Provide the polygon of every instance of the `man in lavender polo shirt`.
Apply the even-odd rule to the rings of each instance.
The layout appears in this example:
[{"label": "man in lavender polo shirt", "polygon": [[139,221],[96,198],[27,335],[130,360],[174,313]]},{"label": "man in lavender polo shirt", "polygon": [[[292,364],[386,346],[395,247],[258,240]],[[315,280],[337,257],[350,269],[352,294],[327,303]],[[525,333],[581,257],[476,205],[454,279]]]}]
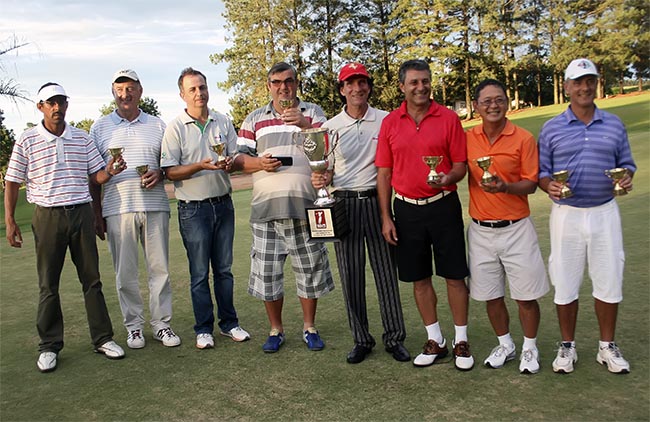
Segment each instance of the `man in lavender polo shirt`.
[{"label": "man in lavender polo shirt", "polygon": [[[612,181],[608,179],[605,170],[624,167],[628,172],[620,182],[620,186],[627,191],[632,190],[632,176],[636,170],[625,127],[618,117],[599,109],[594,103],[598,74],[596,67],[590,60],[582,58],[571,62],[565,72],[564,90],[570,99],[569,109],[544,124],[539,136],[539,154],[540,164],[539,185],[553,201],[550,220],[551,253],[549,259],[549,275],[555,290],[555,299],[562,341],[552,367],[555,373],[571,373],[578,359],[575,344],[575,332],[577,319],[579,290],[583,277],[585,260],[588,262],[596,313],[600,329],[600,340],[596,360],[614,373],[628,373],[630,367],[614,341],[618,304],[622,299],[624,256],[620,214],[617,203],[614,199]],[[560,196],[562,185],[553,179],[553,173],[567,169],[569,173],[568,184],[574,195],[565,199]]]}]

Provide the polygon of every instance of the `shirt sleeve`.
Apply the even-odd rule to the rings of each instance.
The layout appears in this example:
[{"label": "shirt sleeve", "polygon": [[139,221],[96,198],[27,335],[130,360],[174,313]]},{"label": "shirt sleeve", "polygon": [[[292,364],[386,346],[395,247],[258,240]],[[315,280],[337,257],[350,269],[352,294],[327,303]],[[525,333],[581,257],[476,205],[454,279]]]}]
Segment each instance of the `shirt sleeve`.
[{"label": "shirt sleeve", "polygon": [[177,125],[172,124],[165,129],[161,146],[161,168],[176,166],[181,164],[182,151],[181,146],[181,137]]},{"label": "shirt sleeve", "polygon": [[375,165],[377,167],[384,167],[393,168],[393,161],[392,152],[390,147],[389,136],[389,132],[390,118],[385,118],[382,122],[378,138],[378,143],[376,152]]},{"label": "shirt sleeve", "polygon": [[256,136],[254,126],[251,115],[248,115],[245,119],[240,128],[236,142],[237,146],[237,151],[251,156],[257,156],[257,151]]},{"label": "shirt sleeve", "polygon": [[24,133],[19,140],[14,145],[6,173],[4,177],[6,181],[21,183],[25,182],[28,163],[27,155],[24,150]]}]

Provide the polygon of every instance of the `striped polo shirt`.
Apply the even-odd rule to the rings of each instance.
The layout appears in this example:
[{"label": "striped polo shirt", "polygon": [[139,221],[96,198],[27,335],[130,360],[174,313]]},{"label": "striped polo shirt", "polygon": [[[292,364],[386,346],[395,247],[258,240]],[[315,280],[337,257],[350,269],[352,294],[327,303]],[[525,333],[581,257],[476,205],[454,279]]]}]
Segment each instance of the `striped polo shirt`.
[{"label": "striped polo shirt", "polygon": [[[264,222],[288,218],[305,219],[305,208],[313,205],[316,195],[311,183],[311,172],[306,155],[299,150],[294,142],[293,135],[302,131],[298,126],[285,124],[274,109],[271,102],[249,114],[241,125],[237,142],[239,152],[254,156],[259,156],[269,153],[275,156],[292,156],[293,166],[281,166],[274,172],[258,171],[253,174],[253,193],[251,203],[250,222]],[[299,106],[303,114],[313,127],[321,127],[326,120],[324,113],[320,107],[314,104],[300,101]]]},{"label": "striped polo shirt", "polygon": [[91,198],[88,187],[88,176],[95,173],[104,168],[105,164],[94,144],[86,132],[66,124],[64,132],[59,137],[47,131],[42,122],[24,132],[14,146],[5,178],[6,181],[21,183],[25,182],[27,190],[27,201],[42,207],[66,206],[91,202]]},{"label": "striped polo shirt", "polygon": [[[209,157],[216,161],[217,155],[211,150],[210,145],[217,143],[225,143],[226,149],[222,155],[233,155],[237,147],[237,134],[231,121],[225,115],[211,110],[206,125],[202,130],[192,117],[185,111],[171,121],[165,131],[163,138],[161,158],[161,164],[162,168],[197,163]],[[188,201],[196,201],[228,194],[232,191],[229,174],[222,170],[201,170],[192,175],[189,179],[174,181],[176,199]]]},{"label": "striped polo shirt", "polygon": [[569,107],[566,111],[546,122],[540,131],[539,140],[539,155],[540,171],[539,178],[551,177],[555,171],[568,170],[570,175],[568,181],[574,196],[561,200],[557,203],[583,208],[597,206],[610,201],[613,197],[612,181],[605,175],[605,170],[622,167],[636,172],[636,166],[632,157],[627,133],[624,125],[617,116],[596,108],[591,123],[585,124],[578,119]]},{"label": "striped polo shirt", "polygon": [[123,147],[124,151],[122,155],[127,167],[124,171],[110,179],[104,186],[104,191],[102,203],[102,212],[104,217],[133,212],[157,211],[170,212],[168,199],[164,187],[164,183],[159,183],[152,189],[141,189],[141,176],[136,172],[136,167],[147,164],[151,170],[159,170],[161,143],[165,128],[164,122],[160,119],[141,111],[137,118],[132,121],[122,118],[114,110],[112,113],[97,120],[90,129],[90,136],[106,163],[111,159],[109,148]]},{"label": "striped polo shirt", "polygon": [[350,117],[344,110],[333,118],[327,121],[324,126],[338,131],[339,137],[338,145],[334,150],[334,171],[332,187],[336,190],[368,190],[376,187],[377,169],[374,163],[378,141],[378,137],[382,121],[388,113],[384,111],[369,107],[363,118],[359,119]]}]

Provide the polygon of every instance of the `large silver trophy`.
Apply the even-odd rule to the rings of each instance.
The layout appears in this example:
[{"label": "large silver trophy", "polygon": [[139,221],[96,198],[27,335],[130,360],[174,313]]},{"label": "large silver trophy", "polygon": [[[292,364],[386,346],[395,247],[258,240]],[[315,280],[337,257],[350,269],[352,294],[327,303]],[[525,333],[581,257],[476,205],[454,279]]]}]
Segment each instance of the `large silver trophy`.
[{"label": "large silver trophy", "polygon": [[[293,133],[293,142],[307,157],[311,171],[320,172],[327,170],[329,163],[328,157],[331,156],[338,143],[339,133],[335,130],[322,127],[320,128],[312,128]],[[333,205],[336,200],[329,195],[327,188],[323,187],[318,190],[317,198],[313,205],[320,206],[324,206]],[[330,138],[334,138],[333,143]]]},{"label": "large silver trophy", "polygon": [[[344,201],[337,201],[329,195],[327,189],[323,186],[318,192],[314,207],[309,207],[305,209],[311,239],[322,241],[338,241],[349,232],[349,228]],[[322,172],[327,170],[329,166],[329,158],[338,144],[339,134],[334,130],[323,128],[312,128],[293,133],[293,142],[307,157],[311,170],[315,172]]]}]

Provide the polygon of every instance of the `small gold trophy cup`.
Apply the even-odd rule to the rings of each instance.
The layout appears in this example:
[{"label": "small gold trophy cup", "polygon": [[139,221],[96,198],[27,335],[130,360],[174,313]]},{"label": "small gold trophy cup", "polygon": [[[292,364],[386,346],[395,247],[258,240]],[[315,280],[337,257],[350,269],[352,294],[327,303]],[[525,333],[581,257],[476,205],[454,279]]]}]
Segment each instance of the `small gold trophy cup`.
[{"label": "small gold trophy cup", "polygon": [[484,172],[481,178],[481,184],[486,185],[491,183],[495,181],[496,177],[489,172],[488,170],[491,165],[492,156],[485,156],[476,159],[475,162]]},{"label": "small gold trophy cup", "polygon": [[626,195],[628,192],[624,188],[620,186],[619,182],[627,173],[627,169],[623,168],[615,168],[613,169],[605,170],[605,174],[615,182],[613,193],[616,196]]},{"label": "small gold trophy cup", "polygon": [[225,144],[223,143],[217,143],[210,146],[213,151],[217,154],[217,161],[220,162],[225,161],[226,159],[223,155],[224,150],[225,148]]},{"label": "small gold trophy cup", "polygon": [[443,156],[422,156],[423,162],[430,167],[430,171],[427,177],[427,184],[439,184],[441,177],[436,171],[436,167],[443,161]]},{"label": "small gold trophy cup", "polygon": [[284,110],[288,109],[289,107],[290,109],[294,102],[294,100],[292,99],[280,99],[279,102],[280,107]]},{"label": "small gold trophy cup", "polygon": [[113,157],[114,161],[113,165],[113,169],[117,169],[121,167],[120,166],[117,162],[114,162],[121,156],[124,151],[124,147],[115,147],[113,148],[109,148],[109,152],[112,157]]},{"label": "small gold trophy cup", "polygon": [[560,194],[560,198],[563,199],[571,197],[573,193],[567,185],[566,187],[566,183],[569,177],[569,170],[563,170],[559,171],[553,173],[553,179],[561,184],[562,186]]},{"label": "small gold trophy cup", "polygon": [[[149,166],[145,164],[146,165],[140,165],[136,167],[136,170],[138,174],[142,177],[143,176],[148,172],[149,168]],[[146,188],[146,183],[141,178],[141,188],[144,189]]]}]

